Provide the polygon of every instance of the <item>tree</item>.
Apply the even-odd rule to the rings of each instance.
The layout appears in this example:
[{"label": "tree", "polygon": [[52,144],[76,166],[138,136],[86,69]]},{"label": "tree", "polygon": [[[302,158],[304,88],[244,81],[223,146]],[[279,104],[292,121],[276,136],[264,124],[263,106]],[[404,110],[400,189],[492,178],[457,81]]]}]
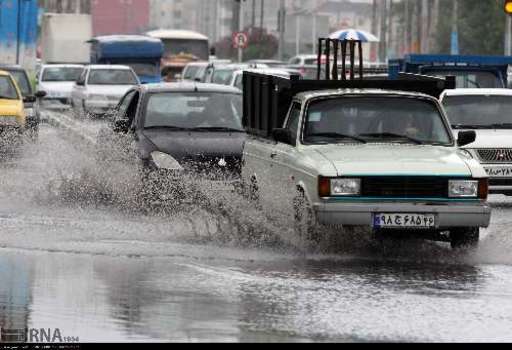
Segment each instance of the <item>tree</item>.
[{"label": "tree", "polygon": [[[458,22],[459,28],[460,54],[491,55],[502,55],[504,51],[505,15],[503,11],[503,0],[463,0],[459,6],[459,15]],[[439,45],[438,53],[450,53],[450,36],[452,25],[452,0],[440,0],[439,23],[437,31],[437,41]]]}]

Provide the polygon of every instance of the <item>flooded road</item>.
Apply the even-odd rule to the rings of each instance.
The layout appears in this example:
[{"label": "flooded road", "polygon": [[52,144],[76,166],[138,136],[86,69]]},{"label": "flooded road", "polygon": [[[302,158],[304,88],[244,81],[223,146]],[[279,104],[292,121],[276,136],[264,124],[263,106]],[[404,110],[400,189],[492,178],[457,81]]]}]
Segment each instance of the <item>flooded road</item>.
[{"label": "flooded road", "polygon": [[381,247],[364,238],[351,238],[335,252],[305,255],[285,246],[276,246],[268,240],[250,244],[216,239],[223,234],[203,210],[189,210],[168,214],[145,213],[139,210],[135,193],[136,179],[130,166],[115,164],[109,167],[98,167],[93,150],[83,140],[55,127],[45,126],[37,143],[25,145],[20,152],[2,154],[0,165],[0,327],[5,328],[59,328],[64,336],[78,337],[83,342],[108,341],[299,341],[478,341],[512,342],[512,238],[510,234],[512,219],[512,201],[502,197],[491,198],[495,208],[492,227],[484,232],[479,252],[469,255],[456,255],[447,245],[414,241]]}]

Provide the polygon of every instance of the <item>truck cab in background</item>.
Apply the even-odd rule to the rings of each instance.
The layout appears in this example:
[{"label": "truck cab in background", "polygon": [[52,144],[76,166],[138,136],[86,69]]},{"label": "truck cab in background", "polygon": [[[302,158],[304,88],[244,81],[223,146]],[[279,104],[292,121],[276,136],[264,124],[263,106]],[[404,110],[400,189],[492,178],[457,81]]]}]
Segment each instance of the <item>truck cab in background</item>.
[{"label": "truck cab in background", "polygon": [[138,76],[142,83],[157,83],[161,82],[162,78],[160,71],[160,64],[163,53],[163,45],[161,40],[147,36],[133,35],[113,35],[111,36],[104,36],[96,37],[89,41],[91,44],[91,64],[100,64],[123,65],[131,67]]},{"label": "truck cab in background", "polygon": [[389,60],[389,79],[397,79],[400,73],[409,73],[443,77],[448,76],[456,76],[456,88],[504,88],[508,87],[508,76],[509,66],[512,65],[512,57],[506,56],[475,56],[453,55],[407,55],[402,59],[393,59]]}]

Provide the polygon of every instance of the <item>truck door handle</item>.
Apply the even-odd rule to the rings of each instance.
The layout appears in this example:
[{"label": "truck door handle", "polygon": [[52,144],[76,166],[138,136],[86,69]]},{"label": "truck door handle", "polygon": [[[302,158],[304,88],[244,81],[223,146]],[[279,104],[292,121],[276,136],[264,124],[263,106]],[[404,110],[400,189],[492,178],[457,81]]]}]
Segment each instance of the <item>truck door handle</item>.
[{"label": "truck door handle", "polygon": [[276,152],[272,152],[270,156],[273,160],[274,159],[277,158],[278,154]]}]

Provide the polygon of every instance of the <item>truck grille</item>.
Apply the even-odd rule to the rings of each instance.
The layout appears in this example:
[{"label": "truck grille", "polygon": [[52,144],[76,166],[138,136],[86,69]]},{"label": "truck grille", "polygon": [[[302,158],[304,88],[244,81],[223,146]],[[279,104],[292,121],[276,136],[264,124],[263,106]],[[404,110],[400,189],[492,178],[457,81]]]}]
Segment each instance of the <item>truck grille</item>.
[{"label": "truck grille", "polygon": [[373,197],[422,198],[448,198],[448,185],[449,179],[440,177],[415,177],[406,176],[402,177],[373,177],[363,178],[361,191],[362,196]]},{"label": "truck grille", "polygon": [[512,162],[512,149],[478,149],[477,152],[480,160],[484,162],[497,163]]}]

